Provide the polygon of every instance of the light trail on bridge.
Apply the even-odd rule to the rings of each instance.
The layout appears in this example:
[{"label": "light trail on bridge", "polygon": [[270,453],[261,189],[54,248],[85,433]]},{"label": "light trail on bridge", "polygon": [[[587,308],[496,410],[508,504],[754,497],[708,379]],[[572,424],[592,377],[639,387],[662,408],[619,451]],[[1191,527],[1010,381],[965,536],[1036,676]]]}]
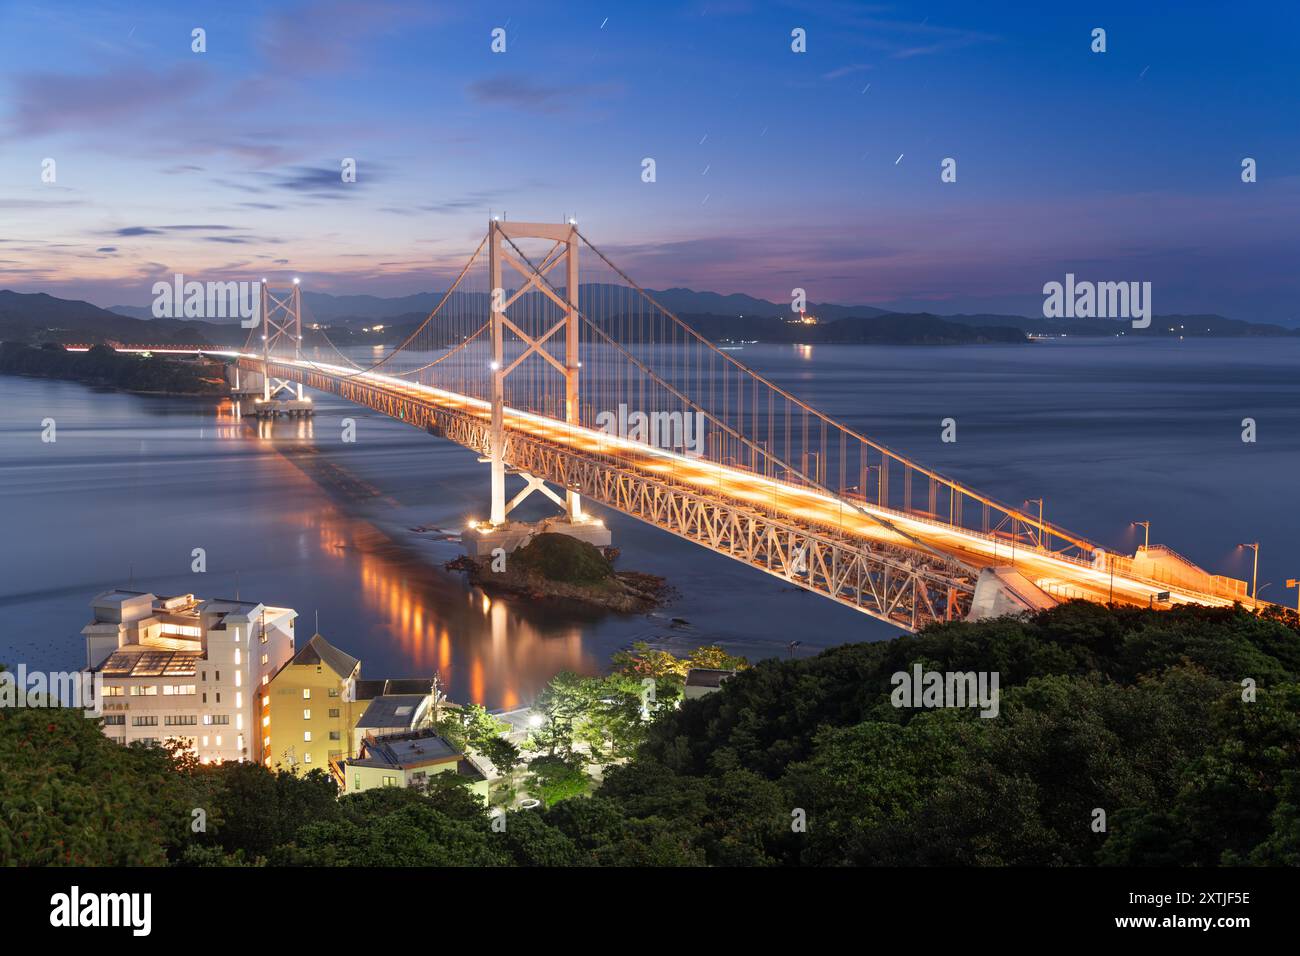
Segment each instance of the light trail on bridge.
[{"label": "light trail on bridge", "polygon": [[[1087,539],[936,472],[833,419],[744,364],[660,304],[579,232],[573,219],[561,224],[492,221],[485,238],[425,320],[364,368],[337,347],[318,322],[309,329],[344,362],[310,360],[304,352],[303,302],[297,279],[287,296],[263,290],[263,302],[277,305],[239,351],[213,350],[263,378],[258,414],[294,414],[305,386],[327,391],[468,446],[491,465],[488,517],[473,539],[510,534],[508,512],[535,490],[560,503],[571,526],[582,522],[581,498],[591,499],[850,607],[912,630],[931,622],[1045,607],[1069,598],[1137,605],[1230,605],[1245,598],[1245,582],[1210,574],[1161,545],[1129,555],[1110,554]],[[598,280],[579,282],[579,253],[595,253]],[[527,487],[507,501],[506,474],[522,475]],[[630,414],[649,426],[635,433],[625,427]],[[544,243],[531,257],[519,243]],[[278,400],[286,388],[298,402]],[[688,416],[696,439],[686,440]]]},{"label": "light trail on bridge", "polygon": [[[1147,606],[1157,592],[1169,592],[1167,603],[1231,607],[1235,599],[1182,588],[1167,583],[1084,565],[1080,561],[1022,544],[1014,546],[997,538],[856,501],[851,506],[829,495],[716,463],[706,461],[584,426],[565,423],[508,406],[503,410],[507,429],[566,446],[578,452],[620,460],[627,468],[664,476],[704,493],[740,500],[807,523],[868,540],[909,548],[915,539],[975,569],[1011,566],[1046,591],[1071,596],[1101,602]],[[340,380],[363,381],[410,399],[475,416],[486,423],[491,419],[491,402],[382,374],[305,360],[281,360],[278,364],[335,376]],[[237,357],[253,362],[260,360],[256,354],[240,353]],[[891,530],[891,525],[904,530],[906,535]]]}]

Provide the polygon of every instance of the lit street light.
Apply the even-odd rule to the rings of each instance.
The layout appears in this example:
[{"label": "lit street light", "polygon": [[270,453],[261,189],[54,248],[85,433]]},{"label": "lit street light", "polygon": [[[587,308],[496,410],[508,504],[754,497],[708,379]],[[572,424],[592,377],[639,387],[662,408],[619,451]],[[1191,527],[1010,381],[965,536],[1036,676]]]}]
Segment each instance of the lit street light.
[{"label": "lit street light", "polygon": [[1044,535],[1042,526],[1043,522],[1044,503],[1043,498],[1039,498],[1025,499],[1024,504],[1038,503],[1038,534],[1040,547],[1045,547]]},{"label": "lit street light", "polygon": [[1149,548],[1150,520],[1144,520],[1142,521],[1135,521],[1131,522],[1131,526],[1143,526],[1145,530],[1144,543],[1144,550]]},{"label": "lit street light", "polygon": [[1258,592],[1257,587],[1258,570],[1259,542],[1252,543],[1241,543],[1237,547],[1250,548],[1254,551],[1254,555],[1252,579],[1252,604],[1257,611],[1258,603],[1257,596]]},{"label": "lit street light", "polygon": [[1291,588],[1297,588],[1297,613],[1300,614],[1300,580],[1294,579],[1295,578],[1286,580],[1286,587]]}]

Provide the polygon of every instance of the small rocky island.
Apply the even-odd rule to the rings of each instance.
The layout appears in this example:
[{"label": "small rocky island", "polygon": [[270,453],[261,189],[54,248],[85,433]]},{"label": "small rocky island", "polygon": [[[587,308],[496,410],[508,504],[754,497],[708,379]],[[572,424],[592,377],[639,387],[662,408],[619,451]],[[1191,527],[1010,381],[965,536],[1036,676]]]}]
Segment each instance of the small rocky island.
[{"label": "small rocky island", "polygon": [[447,563],[446,569],[467,571],[470,582],[487,590],[523,595],[533,600],[578,603],[614,611],[640,613],[662,605],[670,597],[671,590],[665,579],[644,573],[614,570],[611,549],[603,549],[563,534],[542,532],[505,557],[504,570],[494,570],[493,558],[479,561],[465,555]]}]

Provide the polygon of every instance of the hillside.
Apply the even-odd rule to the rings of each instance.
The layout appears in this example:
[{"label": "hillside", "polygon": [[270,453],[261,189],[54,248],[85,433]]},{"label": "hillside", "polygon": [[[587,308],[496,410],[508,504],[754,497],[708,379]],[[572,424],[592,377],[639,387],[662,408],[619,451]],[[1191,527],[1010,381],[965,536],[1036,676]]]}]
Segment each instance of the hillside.
[{"label": "hillside", "polygon": [[245,342],[248,332],[237,324],[227,325],[190,320],[164,319],[141,320],[120,315],[83,301],[61,299],[42,293],[26,294],[0,289],[0,341],[15,341],[36,344],[46,342],[95,344],[111,340],[152,344],[232,344]]},{"label": "hillside", "polygon": [[[335,784],[319,770],[305,779],[252,764],[204,766],[154,750],[117,747],[77,710],[0,709],[0,801],[10,810],[0,827],[0,864],[77,863],[347,865],[983,865],[1300,865],[1300,644],[1295,617],[1262,620],[1240,609],[1115,610],[1073,602],[1030,617],[944,624],[888,642],[841,645],[804,660],[767,659],[741,671],[711,695],[660,710],[648,726],[639,720],[641,676],[654,660],[621,655],[633,668],[610,676],[585,704],[575,675],[556,675],[538,707],[602,707],[615,727],[644,741],[587,797],[581,785],[540,809],[511,811],[501,834],[455,775],[433,774],[428,792],[387,787],[335,800]],[[986,719],[975,709],[894,707],[894,676],[918,665],[931,670],[999,675],[998,715]],[[188,826],[193,805],[210,808],[208,831],[196,837]]]},{"label": "hillside", "polygon": [[706,337],[719,342],[757,341],[767,343],[911,345],[944,345],[1002,343],[1023,343],[1027,341],[1026,333],[1014,327],[957,323],[929,314],[900,314],[888,313],[874,316],[857,316],[810,325],[790,323],[783,318],[757,318],[715,315],[685,314],[681,318]]}]

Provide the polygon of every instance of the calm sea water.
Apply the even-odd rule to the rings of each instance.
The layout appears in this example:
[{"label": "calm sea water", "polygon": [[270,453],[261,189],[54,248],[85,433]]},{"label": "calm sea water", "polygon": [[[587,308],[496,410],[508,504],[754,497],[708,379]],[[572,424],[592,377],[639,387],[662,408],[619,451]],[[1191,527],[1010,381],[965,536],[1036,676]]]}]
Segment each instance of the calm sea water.
[{"label": "calm sea water", "polygon": [[[233,418],[228,403],[101,392],[78,385],[0,376],[0,518],[0,661],[50,670],[82,666],[89,599],[110,587],[255,599],[298,608],[301,634],[314,628],[363,661],[363,676],[441,675],[453,698],[506,707],[525,702],[559,669],[599,673],[614,650],[642,638],[679,651],[712,641],[753,657],[815,651],[834,644],[892,637],[894,629],[592,504],[613,528],[621,566],[667,576],[679,593],[669,608],[649,615],[574,614],[484,596],[441,567],[460,550],[431,527],[456,533],[467,518],[486,514],[488,470],[470,452],[327,395],[317,394],[318,414],[312,423],[279,423],[270,437]],[[1300,340],[1124,342],[1051,341],[1022,347],[917,348],[748,346],[735,355],[816,406],[893,448],[1010,503],[1044,496],[1047,517],[1110,548],[1131,551],[1141,540],[1131,520],[1150,519],[1153,537],[1214,571],[1250,578],[1249,554],[1237,542],[1261,540],[1261,597],[1294,602],[1284,580],[1300,576],[1300,376]],[[957,419],[958,442],[940,442],[940,421]],[[357,420],[357,443],[339,441],[344,417]],[[1258,442],[1241,442],[1242,418],[1257,421]],[[56,419],[57,442],[41,443],[41,421]],[[206,551],[207,572],[191,572],[193,548]]]}]

